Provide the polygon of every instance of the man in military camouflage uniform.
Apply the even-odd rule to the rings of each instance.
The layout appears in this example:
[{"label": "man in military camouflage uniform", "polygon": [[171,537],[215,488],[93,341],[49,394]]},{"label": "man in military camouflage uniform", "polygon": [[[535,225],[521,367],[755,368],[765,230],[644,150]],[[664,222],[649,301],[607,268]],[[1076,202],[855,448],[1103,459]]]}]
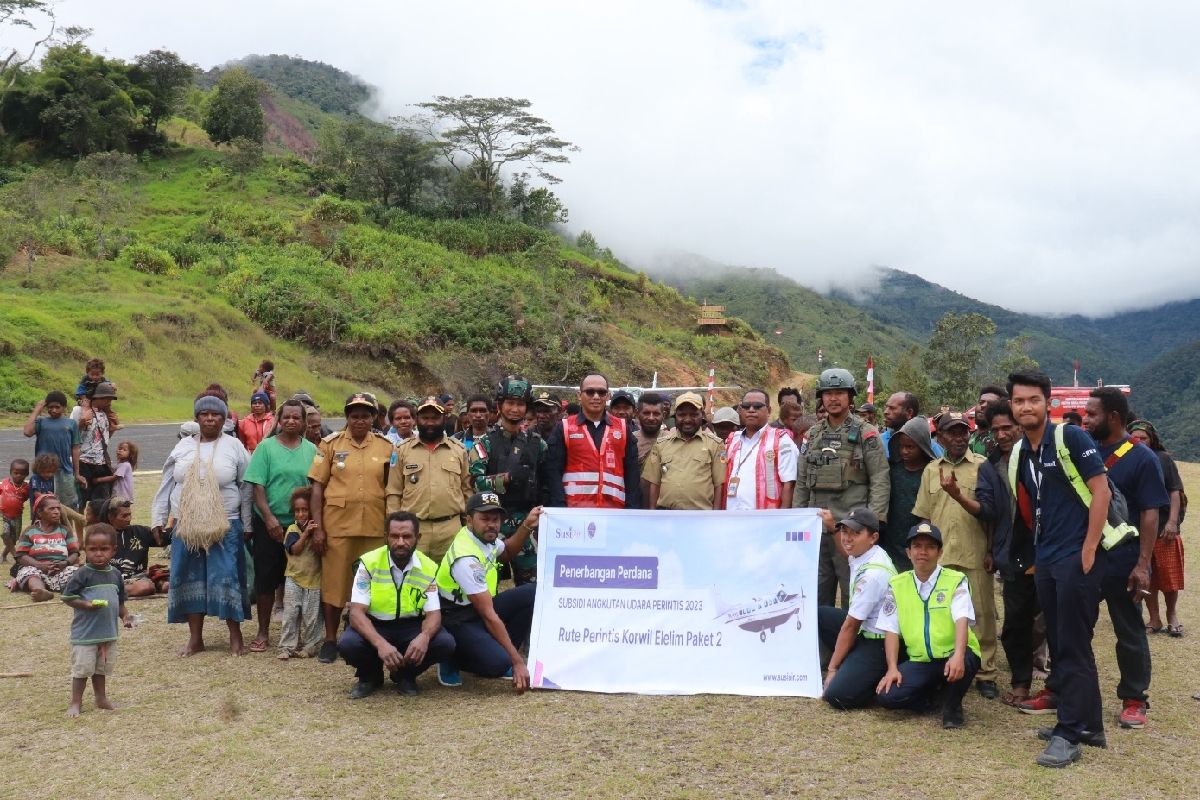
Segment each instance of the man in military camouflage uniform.
[{"label": "man in military camouflage uniform", "polygon": [[[531,385],[521,376],[508,376],[499,385],[495,399],[500,413],[498,424],[485,435],[475,439],[471,453],[472,459],[470,470],[475,489],[479,492],[494,492],[500,498],[504,513],[500,533],[502,540],[514,535],[532,508],[545,503],[548,498],[549,475],[545,440],[534,430],[521,431],[531,396]],[[519,585],[536,581],[536,542],[531,535],[511,563],[514,582]]]},{"label": "man in military camouflage uniform", "polygon": [[[829,509],[834,519],[844,518],[854,506],[868,506],[883,522],[887,516],[890,493],[889,465],[877,428],[851,412],[851,403],[857,392],[853,376],[846,369],[832,368],[822,372],[816,385],[816,397],[828,414],[813,425],[801,449],[793,506]],[[848,608],[849,568],[846,554],[833,533],[826,532],[822,535],[818,573],[818,606],[833,606],[840,585],[842,608]]]}]

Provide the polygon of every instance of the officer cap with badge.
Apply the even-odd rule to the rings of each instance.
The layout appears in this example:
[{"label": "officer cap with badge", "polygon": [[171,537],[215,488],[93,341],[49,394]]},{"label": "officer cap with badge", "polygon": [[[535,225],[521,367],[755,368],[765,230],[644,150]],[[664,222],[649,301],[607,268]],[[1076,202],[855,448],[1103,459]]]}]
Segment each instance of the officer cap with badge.
[{"label": "officer cap with badge", "polygon": [[924,536],[928,537],[936,543],[940,549],[943,543],[941,532],[938,527],[928,522],[922,522],[910,528],[906,538],[906,545],[910,543],[920,536]]},{"label": "officer cap with badge", "polygon": [[537,394],[533,401],[533,406],[542,406],[557,411],[561,410],[562,406],[558,396],[547,391],[543,390]]},{"label": "officer cap with badge", "polygon": [[416,403],[415,412],[419,414],[423,409],[432,408],[444,415],[446,412],[445,407],[438,397],[431,395]]},{"label": "officer cap with badge", "polygon": [[353,408],[362,408],[369,409],[374,413],[378,413],[378,403],[374,395],[368,392],[356,392],[347,399],[344,405],[344,412],[347,416]]}]

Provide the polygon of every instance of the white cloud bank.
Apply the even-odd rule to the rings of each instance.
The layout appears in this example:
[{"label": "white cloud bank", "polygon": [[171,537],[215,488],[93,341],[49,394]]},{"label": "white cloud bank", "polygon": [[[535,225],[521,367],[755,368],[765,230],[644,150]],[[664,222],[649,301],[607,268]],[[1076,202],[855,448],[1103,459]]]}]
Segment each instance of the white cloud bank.
[{"label": "white cloud bank", "polygon": [[95,28],[91,46],[125,58],[161,46],[206,66],[251,53],[284,53],[326,61],[377,85],[385,113],[408,113],[406,105],[436,94],[508,95],[533,99],[534,109],[583,150],[558,172],[574,226],[588,228],[627,260],[650,262],[659,251],[686,250],[728,263],[773,267],[817,288],[863,275],[875,264],[907,270],[979,298],[1026,311],[1091,313],[1200,295],[1200,51],[1194,45],[1200,6],[1178,0],[1146,5],[1078,0],[995,4],[736,2],[732,0],[421,2],[353,0],[339,4],[273,0],[145,3],[134,0],[62,0],[60,18]]}]

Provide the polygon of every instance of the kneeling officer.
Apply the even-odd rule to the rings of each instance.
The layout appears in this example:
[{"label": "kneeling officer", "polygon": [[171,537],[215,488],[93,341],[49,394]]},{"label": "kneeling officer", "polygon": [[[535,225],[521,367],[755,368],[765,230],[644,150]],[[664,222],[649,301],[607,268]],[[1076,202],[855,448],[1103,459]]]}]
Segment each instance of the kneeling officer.
[{"label": "kneeling officer", "polygon": [[438,680],[445,686],[461,686],[460,668],[484,677],[512,677],[516,691],[522,694],[529,686],[529,672],[518,650],[529,639],[537,583],[527,583],[497,594],[499,562],[509,562],[521,552],[528,537],[537,526],[542,510],[541,505],[533,508],[508,539],[498,538],[505,512],[495,492],[481,492],[473,495],[466,504],[467,523],[456,535],[438,567],[436,581],[441,600],[447,605],[445,625],[457,644],[453,659],[439,661]]},{"label": "kneeling officer", "polygon": [[341,636],[337,648],[347,663],[355,667],[358,680],[351,691],[351,699],[367,697],[382,685],[384,667],[389,670],[399,692],[406,695],[417,695],[416,677],[434,663],[448,658],[455,649],[454,639],[441,627],[440,602],[435,583],[436,564],[416,548],[419,538],[419,519],[409,512],[394,512],[386,518],[385,546],[366,552],[357,562],[350,602],[349,627]]},{"label": "kneeling officer", "polygon": [[[928,706],[934,692],[944,685],[943,728],[961,728],[964,724],[962,700],[980,666],[980,647],[971,626],[974,622],[974,611],[967,579],[964,574],[938,565],[942,547],[942,535],[936,526],[923,522],[909,529],[906,552],[914,568],[892,578],[877,624],[880,630],[886,631],[885,652],[888,668],[877,689],[879,705],[889,708],[923,709]],[[904,641],[908,660],[898,665],[901,636]]]}]

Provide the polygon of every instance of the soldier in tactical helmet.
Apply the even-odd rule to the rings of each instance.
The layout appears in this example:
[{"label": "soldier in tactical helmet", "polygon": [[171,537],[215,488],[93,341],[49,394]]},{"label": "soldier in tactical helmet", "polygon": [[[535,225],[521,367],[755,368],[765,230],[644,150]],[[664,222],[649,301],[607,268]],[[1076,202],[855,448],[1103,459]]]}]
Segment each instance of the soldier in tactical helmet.
[{"label": "soldier in tactical helmet", "polygon": [[[846,369],[832,368],[822,371],[816,386],[817,402],[827,413],[810,428],[806,441],[801,446],[793,506],[828,509],[835,519],[843,519],[853,507],[867,506],[884,522],[887,515],[890,491],[889,465],[877,428],[852,412],[852,401],[857,393],[854,377]],[[849,568],[846,556],[831,532],[822,534],[818,572],[818,605],[833,606],[840,585],[842,609],[848,607]]]},{"label": "soldier in tactical helmet", "polygon": [[[522,376],[507,376],[497,387],[496,400],[500,415],[498,424],[484,435],[475,439],[472,448],[471,474],[476,492],[495,492],[504,508],[499,537],[506,539],[514,534],[532,508],[543,504],[548,497],[549,477],[546,442],[534,429],[523,431],[522,426],[531,398],[531,385]],[[511,563],[514,582],[519,585],[536,581],[536,543],[531,535]]]}]

